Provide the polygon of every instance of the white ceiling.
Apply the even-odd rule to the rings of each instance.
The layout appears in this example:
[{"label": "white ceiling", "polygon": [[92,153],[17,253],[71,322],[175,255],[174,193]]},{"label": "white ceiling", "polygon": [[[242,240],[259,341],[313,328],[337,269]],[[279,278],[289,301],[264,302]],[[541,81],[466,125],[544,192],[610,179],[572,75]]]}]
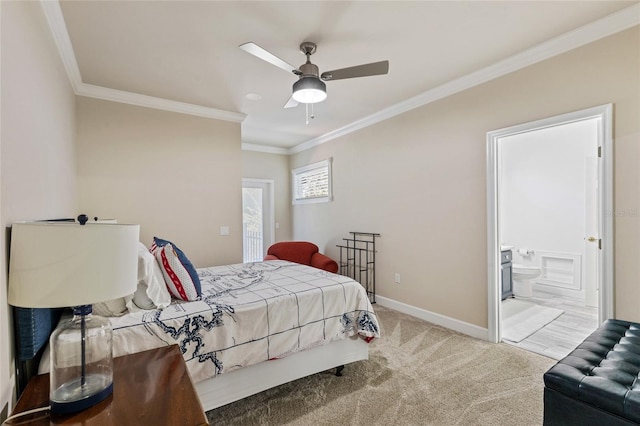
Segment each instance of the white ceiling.
[{"label": "white ceiling", "polygon": [[[197,111],[230,112],[231,119],[242,122],[242,141],[247,146],[268,146],[284,152],[325,137],[418,97],[495,66],[538,46],[623,9],[638,11],[638,1],[321,1],[61,1],[57,32],[67,34],[71,42],[66,56],[76,57],[79,82],[93,90],[92,96],[109,98],[126,92],[188,104]],[[305,125],[305,105],[283,110],[296,77],[239,49],[239,45],[251,40],[292,65],[299,66],[306,60],[297,48],[302,41],[316,41],[318,49],[311,59],[323,71],[388,59],[391,65],[388,75],[327,82],[328,99],[314,106],[315,118]],[[262,100],[248,100],[246,94],[259,94]]]}]

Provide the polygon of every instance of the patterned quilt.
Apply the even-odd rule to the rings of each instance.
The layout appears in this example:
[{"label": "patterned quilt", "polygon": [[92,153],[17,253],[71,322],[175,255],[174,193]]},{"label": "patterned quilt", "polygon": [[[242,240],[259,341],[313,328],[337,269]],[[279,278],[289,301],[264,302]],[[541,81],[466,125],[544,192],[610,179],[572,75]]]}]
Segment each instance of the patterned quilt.
[{"label": "patterned quilt", "polygon": [[164,310],[140,312],[110,319],[114,330],[113,357],[170,344],[178,343],[194,381],[198,381],[270,359],[278,358],[344,338],[359,336],[368,341],[380,336],[377,319],[364,289],[360,284],[350,278],[307,266],[280,260],[230,265],[198,269],[202,287],[202,298],[193,302],[174,301]]}]

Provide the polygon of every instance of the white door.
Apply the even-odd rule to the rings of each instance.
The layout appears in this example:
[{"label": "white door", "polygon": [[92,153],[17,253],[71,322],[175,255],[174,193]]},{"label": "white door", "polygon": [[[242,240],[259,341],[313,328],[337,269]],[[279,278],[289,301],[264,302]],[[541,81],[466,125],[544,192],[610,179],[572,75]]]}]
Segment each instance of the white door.
[{"label": "white door", "polygon": [[585,306],[597,307],[599,298],[598,266],[600,262],[599,256],[600,236],[598,227],[599,219],[599,206],[597,182],[598,178],[598,157],[586,158],[585,226],[584,249],[585,256],[584,263],[585,299]]},{"label": "white door", "polygon": [[273,188],[274,184],[272,180],[257,179],[243,179],[242,197],[243,203],[243,262],[253,262],[263,260],[265,254],[268,248],[273,242],[274,237],[273,200],[274,193]]}]

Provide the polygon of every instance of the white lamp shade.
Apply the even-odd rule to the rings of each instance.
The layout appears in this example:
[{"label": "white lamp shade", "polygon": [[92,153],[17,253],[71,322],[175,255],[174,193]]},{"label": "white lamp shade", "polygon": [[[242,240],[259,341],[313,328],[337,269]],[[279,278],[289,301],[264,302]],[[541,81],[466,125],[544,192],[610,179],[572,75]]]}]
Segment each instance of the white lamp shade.
[{"label": "white lamp shade", "polygon": [[8,293],[8,303],[14,306],[36,308],[63,307],[87,305],[126,296],[135,292],[137,285],[137,253],[139,237],[139,225],[111,224],[93,224],[81,225],[74,223],[38,222],[12,224]]}]

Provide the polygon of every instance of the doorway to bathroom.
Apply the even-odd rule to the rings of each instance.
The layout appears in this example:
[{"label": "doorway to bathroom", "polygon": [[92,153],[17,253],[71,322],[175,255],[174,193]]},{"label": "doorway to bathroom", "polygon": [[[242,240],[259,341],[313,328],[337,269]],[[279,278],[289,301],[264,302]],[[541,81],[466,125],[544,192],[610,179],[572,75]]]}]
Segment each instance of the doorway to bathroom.
[{"label": "doorway to bathroom", "polygon": [[[612,281],[612,215],[605,212],[612,212],[612,178],[611,105],[605,105],[487,133],[487,152],[489,327],[489,339],[495,342],[502,341],[555,358],[561,358],[579,343],[603,320],[613,315]],[[502,278],[505,258],[509,260],[514,279],[507,292]]]}]

